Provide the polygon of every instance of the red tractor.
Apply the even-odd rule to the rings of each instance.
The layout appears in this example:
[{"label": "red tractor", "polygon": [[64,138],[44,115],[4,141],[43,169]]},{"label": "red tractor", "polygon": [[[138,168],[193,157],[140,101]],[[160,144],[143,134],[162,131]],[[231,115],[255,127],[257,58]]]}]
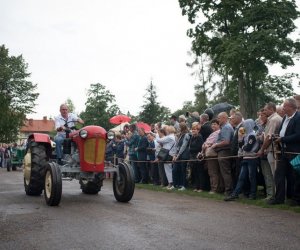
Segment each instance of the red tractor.
[{"label": "red tractor", "polygon": [[29,136],[27,145],[26,154],[24,158],[24,184],[26,195],[41,195],[44,189],[44,195],[46,202],[49,206],[56,206],[60,203],[62,192],[62,179],[70,180],[74,179],[78,180],[83,193],[88,194],[96,194],[100,191],[107,172],[113,173],[113,190],[116,200],[120,202],[126,202],[130,201],[133,195],[135,186],[133,169],[129,164],[123,161],[116,165],[105,161],[105,151],[107,138],[115,135],[106,132],[102,127],[96,126],[86,126],[74,132],[70,130],[66,131],[66,138],[63,143],[63,165],[59,165],[52,156],[53,149],[50,137],[46,134],[35,133]]}]

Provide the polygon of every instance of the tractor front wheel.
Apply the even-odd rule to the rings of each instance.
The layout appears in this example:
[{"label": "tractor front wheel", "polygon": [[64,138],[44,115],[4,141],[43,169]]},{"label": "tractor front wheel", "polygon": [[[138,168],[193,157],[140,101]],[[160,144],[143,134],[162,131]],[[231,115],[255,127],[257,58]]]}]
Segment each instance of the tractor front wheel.
[{"label": "tractor front wheel", "polygon": [[58,206],[60,202],[62,193],[62,179],[61,172],[59,166],[54,162],[52,162],[47,165],[45,177],[44,195],[47,205],[52,206]]},{"label": "tractor front wheel", "polygon": [[128,164],[124,162],[122,162],[118,164],[119,177],[117,173],[114,173],[113,180],[113,189],[114,195],[117,201],[122,202],[126,202],[130,201],[133,195],[135,187],[134,177],[134,173],[132,167]]},{"label": "tractor front wheel", "polygon": [[84,179],[80,179],[80,186],[82,190],[83,193],[88,194],[98,194],[101,189],[102,185],[102,180],[98,177],[100,176],[95,176],[94,180],[93,181],[89,181]]}]

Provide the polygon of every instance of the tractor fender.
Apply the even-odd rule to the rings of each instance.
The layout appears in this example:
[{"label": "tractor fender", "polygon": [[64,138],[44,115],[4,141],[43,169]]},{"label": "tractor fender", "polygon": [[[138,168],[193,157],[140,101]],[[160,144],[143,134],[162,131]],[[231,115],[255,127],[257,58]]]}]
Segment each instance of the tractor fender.
[{"label": "tractor fender", "polygon": [[49,135],[47,134],[38,133],[34,133],[32,134],[28,137],[29,141],[33,141],[37,142],[48,143],[51,145],[51,141]]}]

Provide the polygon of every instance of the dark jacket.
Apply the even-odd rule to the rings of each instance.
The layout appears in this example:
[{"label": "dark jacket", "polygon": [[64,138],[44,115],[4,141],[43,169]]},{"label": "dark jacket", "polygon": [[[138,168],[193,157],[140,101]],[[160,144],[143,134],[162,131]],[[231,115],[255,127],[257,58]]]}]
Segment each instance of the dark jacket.
[{"label": "dark jacket", "polygon": [[139,139],[137,147],[137,156],[138,160],[142,161],[146,161],[147,159],[147,155],[148,141],[146,136],[140,136]]},{"label": "dark jacket", "polygon": [[237,155],[239,150],[238,134],[239,129],[244,126],[243,125],[242,123],[240,124],[236,127],[235,127],[233,136],[231,144],[231,149],[230,147],[232,155]]},{"label": "dark jacket", "polygon": [[187,133],[180,135],[180,136],[177,143],[176,147],[178,160],[188,160],[190,158],[189,145],[190,140],[191,136],[189,133]]},{"label": "dark jacket", "polygon": [[118,158],[124,159],[124,144],[125,144],[123,140],[119,141],[119,142],[114,144],[113,146],[114,150],[115,153],[117,158]]},{"label": "dark jacket", "polygon": [[202,151],[203,140],[202,135],[198,134],[197,136],[192,136],[190,142],[189,148],[191,157],[194,158],[196,158],[197,154]]},{"label": "dark jacket", "polygon": [[[284,149],[284,151],[289,152],[299,152],[300,154],[300,113],[297,111],[293,118],[290,121],[287,127],[285,132],[284,137],[281,137],[281,141],[283,145]],[[285,116],[281,124],[279,131],[281,131],[282,126],[286,118],[286,116]]]},{"label": "dark jacket", "polygon": [[213,131],[212,132],[211,123],[209,122],[204,123],[201,127],[200,132],[201,136],[202,134],[203,141],[207,141],[206,140]]},{"label": "dark jacket", "polygon": [[148,142],[147,152],[148,158],[150,161],[154,161],[155,159],[155,142],[153,141],[149,142],[151,141]]}]

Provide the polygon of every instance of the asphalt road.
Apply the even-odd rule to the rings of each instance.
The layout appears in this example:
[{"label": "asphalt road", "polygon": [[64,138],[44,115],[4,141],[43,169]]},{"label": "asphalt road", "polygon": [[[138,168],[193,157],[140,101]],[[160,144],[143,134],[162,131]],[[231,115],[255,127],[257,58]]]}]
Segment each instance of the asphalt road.
[{"label": "asphalt road", "polygon": [[267,209],[249,206],[233,202],[229,203],[207,199],[180,195],[172,193],[157,192],[136,189],[133,199],[127,204],[118,203],[114,199],[111,182],[106,180],[103,188],[99,195],[86,195],[82,194],[77,181],[63,181],[63,197],[59,207],[48,207],[45,203],[43,196],[35,197],[26,196],[23,187],[23,179],[21,170],[14,172],[8,172],[4,169],[0,169],[0,249],[26,250],[43,249],[139,249],[166,249],[170,250],[179,249],[191,250],[196,249],[285,249],[300,249],[300,214],[274,209]]}]

